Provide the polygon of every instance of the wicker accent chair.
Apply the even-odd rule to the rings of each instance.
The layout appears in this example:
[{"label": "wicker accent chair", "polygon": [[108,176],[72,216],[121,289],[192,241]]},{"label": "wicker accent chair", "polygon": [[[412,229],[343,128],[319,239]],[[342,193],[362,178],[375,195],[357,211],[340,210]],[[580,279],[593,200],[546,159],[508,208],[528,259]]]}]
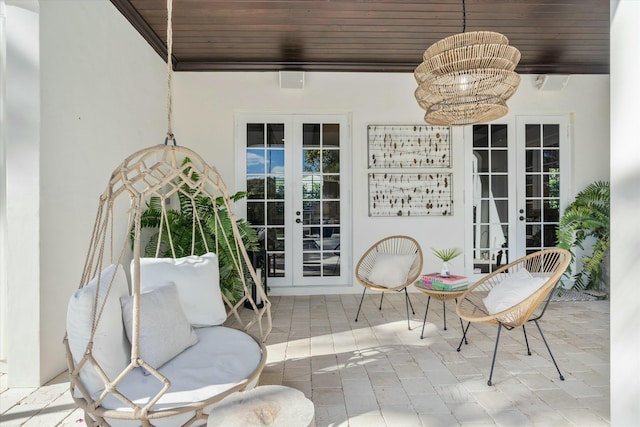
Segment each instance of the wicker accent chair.
[{"label": "wicker accent chair", "polygon": [[[468,322],[457,350],[459,352],[463,341],[467,336],[467,332],[471,323],[486,323],[498,326],[488,385],[492,385],[492,378],[500,335],[503,327],[509,330],[522,326],[527,348],[527,354],[531,355],[525,327],[526,323],[534,321],[559,375],[560,380],[564,380],[538,322],[542,317],[559,280],[567,268],[571,260],[570,252],[562,249],[554,248],[536,252],[514,261],[500,268],[474,284],[459,298],[456,308],[456,312],[461,319]],[[526,281],[539,280],[533,291],[527,297],[528,291],[522,294],[522,289],[528,286]],[[523,274],[528,275],[531,279],[515,279]],[[493,302],[487,299],[488,295],[493,289]],[[509,293],[521,293],[517,298],[509,297]],[[497,288],[501,284],[499,292]],[[507,293],[501,292],[507,289]]]},{"label": "wicker accent chair", "polygon": [[[423,264],[423,252],[418,242],[409,236],[395,235],[381,239],[369,248],[362,256],[356,265],[355,274],[358,281],[364,288],[355,321],[357,322],[365,294],[367,290],[381,292],[379,311],[382,307],[384,293],[393,291],[400,292],[404,290],[408,327],[410,331],[409,312],[409,305],[414,315],[414,310],[406,288],[413,283],[421,273]],[[410,259],[411,264],[407,263],[405,271],[400,265],[400,275],[402,279],[397,281],[391,280],[385,284],[381,281],[372,280],[382,265],[380,254],[385,254],[387,261],[391,257]],[[394,268],[385,268],[385,271],[392,275]],[[390,265],[386,263],[385,267]]]}]

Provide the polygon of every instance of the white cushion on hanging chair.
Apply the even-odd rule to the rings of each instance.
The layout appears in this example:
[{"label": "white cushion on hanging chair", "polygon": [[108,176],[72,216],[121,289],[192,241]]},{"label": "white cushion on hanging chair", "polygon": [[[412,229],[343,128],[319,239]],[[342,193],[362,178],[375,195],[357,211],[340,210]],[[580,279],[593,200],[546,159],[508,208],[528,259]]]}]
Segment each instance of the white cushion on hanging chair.
[{"label": "white cushion on hanging chair", "polygon": [[[85,354],[87,345],[91,336],[94,305],[96,295],[98,291],[97,308],[98,313],[102,309],[102,316],[97,325],[93,345],[92,354],[110,380],[114,380],[125,368],[130,362],[130,346],[124,331],[120,301],[120,297],[128,295],[129,291],[128,283],[124,270],[121,265],[116,266],[112,264],[101,271],[99,289],[97,277],[90,281],[86,286],[75,291],[68,304],[67,321],[67,331],[70,350],[76,365]],[[86,363],[80,371],[80,379],[91,394],[99,393],[106,387],[92,364]],[[108,288],[113,278],[109,294],[103,309],[102,307]],[[80,390],[76,389],[75,393],[77,397],[81,396]]]},{"label": "white cushion on hanging chair", "polygon": [[[147,363],[157,369],[174,357],[197,342],[198,338],[183,311],[178,295],[175,284],[171,282],[170,284],[145,293],[140,294],[139,348],[141,358]],[[120,299],[122,306],[122,313],[127,336],[132,342],[133,332],[132,328],[133,320],[133,296],[125,296]]]},{"label": "white cushion on hanging chair", "polygon": [[[249,335],[236,329],[220,326],[195,329],[199,341],[162,366],[159,371],[171,381],[171,386],[167,393],[154,405],[153,410],[174,408],[208,399],[229,389],[251,376],[261,363],[262,354],[259,344]],[[155,377],[143,374],[142,369],[136,368],[116,387],[119,391],[137,404],[144,405],[161,389],[162,385]],[[194,411],[170,417],[155,419],[153,425],[159,427],[170,427],[181,425],[194,415]],[[127,411],[133,411],[110,393],[102,404],[103,408]],[[107,418],[111,426],[140,426],[139,422]],[[206,407],[205,413],[209,413],[210,407]]]},{"label": "white cushion on hanging chair", "polygon": [[165,285],[171,282],[175,283],[184,312],[191,325],[198,327],[221,325],[225,321],[227,316],[219,285],[219,276],[218,259],[215,253],[208,253],[201,256],[189,256],[181,258],[140,258],[140,282],[141,292],[147,292]]}]

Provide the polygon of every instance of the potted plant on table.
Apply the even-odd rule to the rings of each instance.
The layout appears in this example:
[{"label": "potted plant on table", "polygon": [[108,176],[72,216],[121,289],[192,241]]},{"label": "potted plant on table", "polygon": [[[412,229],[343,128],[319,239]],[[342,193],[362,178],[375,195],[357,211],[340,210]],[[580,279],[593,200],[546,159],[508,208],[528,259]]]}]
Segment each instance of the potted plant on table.
[{"label": "potted plant on table", "polygon": [[434,255],[440,259],[443,263],[441,269],[440,276],[449,276],[450,274],[449,266],[448,262],[452,260],[461,254],[462,254],[462,249],[458,248],[454,248],[440,249],[431,248]]}]

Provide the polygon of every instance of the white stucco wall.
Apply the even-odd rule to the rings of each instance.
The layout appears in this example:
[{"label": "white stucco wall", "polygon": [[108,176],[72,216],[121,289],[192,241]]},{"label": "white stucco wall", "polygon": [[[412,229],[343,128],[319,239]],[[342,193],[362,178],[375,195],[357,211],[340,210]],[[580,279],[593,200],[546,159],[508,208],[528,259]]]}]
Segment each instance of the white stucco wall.
[{"label": "white stucco wall", "polygon": [[[176,92],[174,109],[176,120],[175,130],[179,143],[195,149],[216,164],[231,189],[235,184],[235,164],[226,159],[234,159],[234,136],[233,121],[235,112],[269,113],[352,113],[352,164],[353,248],[352,265],[375,240],[391,234],[408,234],[416,238],[425,250],[425,270],[438,270],[441,264],[429,251],[430,247],[464,247],[464,149],[462,128],[453,129],[453,157],[454,215],[449,217],[375,218],[368,217],[367,180],[367,124],[423,123],[423,111],[418,107],[413,95],[416,84],[411,74],[385,73],[306,73],[304,89],[280,89],[277,73],[195,73],[179,73],[175,76]],[[605,75],[573,75],[562,91],[540,91],[534,87],[535,75],[524,75],[518,93],[509,101],[510,113],[499,122],[515,126],[516,115],[571,115],[573,130],[572,148],[574,173],[565,205],[591,181],[609,179],[609,77]],[[350,288],[314,288],[276,289],[275,294],[343,292],[361,291],[355,284]],[[459,257],[452,262],[454,271],[463,269],[463,258]]]},{"label": "white stucco wall", "polygon": [[[54,0],[40,2],[39,27],[40,72],[39,77],[40,123],[33,126],[40,138],[29,145],[35,151],[26,159],[9,158],[9,167],[18,169],[35,181],[35,189],[26,193],[37,200],[9,219],[11,233],[25,232],[39,236],[24,243],[30,245],[21,259],[14,257],[9,264],[9,274],[13,279],[9,284],[11,313],[9,331],[9,385],[13,387],[38,385],[59,374],[65,367],[62,339],[64,335],[67,301],[78,285],[100,196],[113,169],[132,151],[163,142],[166,131],[166,65],[109,1]],[[18,208],[12,195],[15,187],[9,182],[9,205]],[[25,237],[14,234],[10,246]]]}]

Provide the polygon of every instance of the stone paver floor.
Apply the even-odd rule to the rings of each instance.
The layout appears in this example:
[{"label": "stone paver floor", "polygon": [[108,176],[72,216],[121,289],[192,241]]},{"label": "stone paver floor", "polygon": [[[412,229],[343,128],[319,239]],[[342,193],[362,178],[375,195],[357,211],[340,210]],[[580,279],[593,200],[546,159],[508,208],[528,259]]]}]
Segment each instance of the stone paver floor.
[{"label": "stone paver floor", "polygon": [[[271,297],[274,328],[268,340],[268,360],[259,384],[281,384],[301,390],[315,403],[315,426],[391,426],[472,426],[487,425],[510,426],[606,426],[610,425],[609,402],[609,301],[552,301],[540,324],[566,380],[561,382],[534,324],[527,328],[532,355],[527,356],[522,330],[504,331],[501,336],[492,387],[487,382],[497,328],[489,325],[471,325],[468,344],[459,352],[455,351],[462,335],[453,303],[446,303],[447,331],[443,330],[442,304],[431,304],[423,340],[419,339],[427,296],[411,293],[416,312],[411,318],[411,331],[407,327],[403,294],[385,295],[382,311],[378,310],[379,295],[367,296],[358,322],[354,322],[359,295]],[[0,426],[84,426],[83,414],[76,409],[70,396],[65,373],[44,386],[31,389],[7,387],[6,375],[0,375]]]}]

